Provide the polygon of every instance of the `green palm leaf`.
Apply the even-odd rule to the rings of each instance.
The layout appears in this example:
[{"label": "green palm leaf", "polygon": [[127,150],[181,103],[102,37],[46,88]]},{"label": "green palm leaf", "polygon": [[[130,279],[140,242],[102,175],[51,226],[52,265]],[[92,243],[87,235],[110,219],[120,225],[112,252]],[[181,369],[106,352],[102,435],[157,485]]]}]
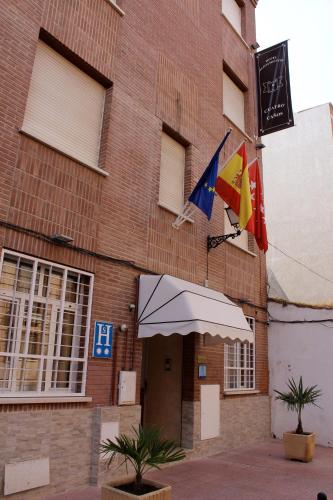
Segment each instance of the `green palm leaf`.
[{"label": "green palm leaf", "polygon": [[289,391],[283,392],[277,390],[273,391],[277,393],[276,399],[281,401],[287,405],[288,410],[297,412],[298,416],[298,426],[295,433],[303,434],[303,429],[301,417],[301,413],[306,405],[313,405],[319,407],[316,403],[317,399],[322,395],[321,389],[317,389],[317,385],[311,386],[304,388],[303,383],[302,377],[301,375],[298,385],[293,378],[289,379],[287,384]]},{"label": "green palm leaf", "polygon": [[137,490],[140,490],[143,474],[152,468],[160,469],[160,465],[181,460],[185,458],[185,453],[174,441],[162,439],[160,435],[160,430],[156,428],[144,428],[140,425],[137,429],[133,427],[133,431],[134,437],[130,437],[124,434],[122,434],[113,441],[108,439],[101,443],[100,450],[103,456],[108,458],[109,466],[116,456],[119,455],[124,458],[120,465],[131,463],[135,470]]}]

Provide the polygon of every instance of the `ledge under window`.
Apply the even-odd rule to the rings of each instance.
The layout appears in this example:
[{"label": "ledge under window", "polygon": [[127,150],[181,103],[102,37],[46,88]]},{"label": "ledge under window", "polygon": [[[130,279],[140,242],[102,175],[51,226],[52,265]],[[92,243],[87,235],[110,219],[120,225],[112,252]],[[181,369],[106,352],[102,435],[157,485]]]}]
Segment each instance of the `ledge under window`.
[{"label": "ledge under window", "polygon": [[235,247],[249,255],[251,255],[253,257],[257,257],[257,254],[254,253],[247,249],[241,247],[236,244],[235,242],[231,241],[226,241],[226,243],[232,245],[234,247]]},{"label": "ledge under window", "polygon": [[231,27],[234,32],[239,38],[246,48],[251,51],[251,49],[250,47],[239,32],[237,30],[229,20],[225,14],[223,13],[221,13],[223,18],[224,18],[230,27]]},{"label": "ledge under window", "polygon": [[0,397],[0,405],[5,404],[37,404],[64,403],[87,403],[92,401],[92,397],[82,396],[57,396],[53,397],[45,396],[41,396],[37,397],[35,396],[33,397]]},{"label": "ledge under window", "polygon": [[225,389],[224,392],[224,396],[244,395],[248,395],[259,394],[260,392],[259,390],[251,389]]},{"label": "ledge under window", "polygon": [[101,168],[93,166],[83,162],[72,156],[40,139],[22,129],[18,129],[18,132],[23,135],[45,146],[77,163],[94,171],[97,173],[106,177],[110,174]]},{"label": "ledge under window", "polygon": [[123,17],[125,14],[125,13],[117,4],[115,0],[106,0],[107,2],[108,3],[117,11],[119,15]]},{"label": "ledge under window", "polygon": [[[180,213],[175,209],[160,201],[159,200],[158,205],[159,207],[163,208],[172,213],[177,217],[182,214]],[[193,219],[189,217],[184,217],[185,221],[187,222],[194,223],[194,219]]]},{"label": "ledge under window", "polygon": [[243,130],[226,114],[224,112],[223,115],[231,124],[232,125],[245,137],[248,141],[252,143],[254,142],[252,138]]}]

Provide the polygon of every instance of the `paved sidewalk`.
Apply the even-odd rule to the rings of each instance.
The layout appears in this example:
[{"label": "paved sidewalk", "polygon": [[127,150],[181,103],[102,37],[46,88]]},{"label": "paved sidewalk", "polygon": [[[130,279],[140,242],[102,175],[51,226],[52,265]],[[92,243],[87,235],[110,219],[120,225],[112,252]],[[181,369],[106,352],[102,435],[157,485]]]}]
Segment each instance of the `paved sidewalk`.
[{"label": "paved sidewalk", "polygon": [[[316,500],[318,492],[322,491],[326,493],[329,500],[333,500],[333,448],[317,447],[313,462],[307,464],[284,459],[281,441],[271,441],[254,447],[226,452],[208,458],[193,460],[169,467],[161,471],[149,473],[149,477],[171,485],[173,489],[172,500],[309,500]],[[49,497],[44,500],[100,500],[100,493],[98,488],[88,488],[57,496]]]}]

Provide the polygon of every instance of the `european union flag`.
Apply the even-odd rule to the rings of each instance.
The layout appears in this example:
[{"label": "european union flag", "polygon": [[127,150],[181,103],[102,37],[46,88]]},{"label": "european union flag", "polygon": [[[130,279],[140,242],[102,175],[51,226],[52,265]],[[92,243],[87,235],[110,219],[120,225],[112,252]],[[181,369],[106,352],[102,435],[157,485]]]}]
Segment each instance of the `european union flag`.
[{"label": "european union flag", "polygon": [[188,200],[195,205],[204,212],[209,220],[210,220],[212,212],[213,203],[215,195],[215,187],[218,170],[219,158],[220,153],[227,139],[231,132],[231,129],[229,129],[226,134],[211,160],[205,171],[192,192]]}]

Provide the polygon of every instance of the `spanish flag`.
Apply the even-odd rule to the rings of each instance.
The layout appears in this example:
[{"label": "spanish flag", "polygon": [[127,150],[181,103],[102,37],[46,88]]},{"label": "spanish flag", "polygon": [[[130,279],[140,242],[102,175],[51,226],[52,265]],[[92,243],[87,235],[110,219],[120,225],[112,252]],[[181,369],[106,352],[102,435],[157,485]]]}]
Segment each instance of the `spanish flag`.
[{"label": "spanish flag", "polygon": [[215,187],[216,192],[232,209],[239,218],[239,224],[240,228],[245,229],[250,232],[254,233],[254,220],[252,216],[253,209],[251,199],[250,185],[245,142],[243,142],[234,152],[222,168],[218,174]]}]

